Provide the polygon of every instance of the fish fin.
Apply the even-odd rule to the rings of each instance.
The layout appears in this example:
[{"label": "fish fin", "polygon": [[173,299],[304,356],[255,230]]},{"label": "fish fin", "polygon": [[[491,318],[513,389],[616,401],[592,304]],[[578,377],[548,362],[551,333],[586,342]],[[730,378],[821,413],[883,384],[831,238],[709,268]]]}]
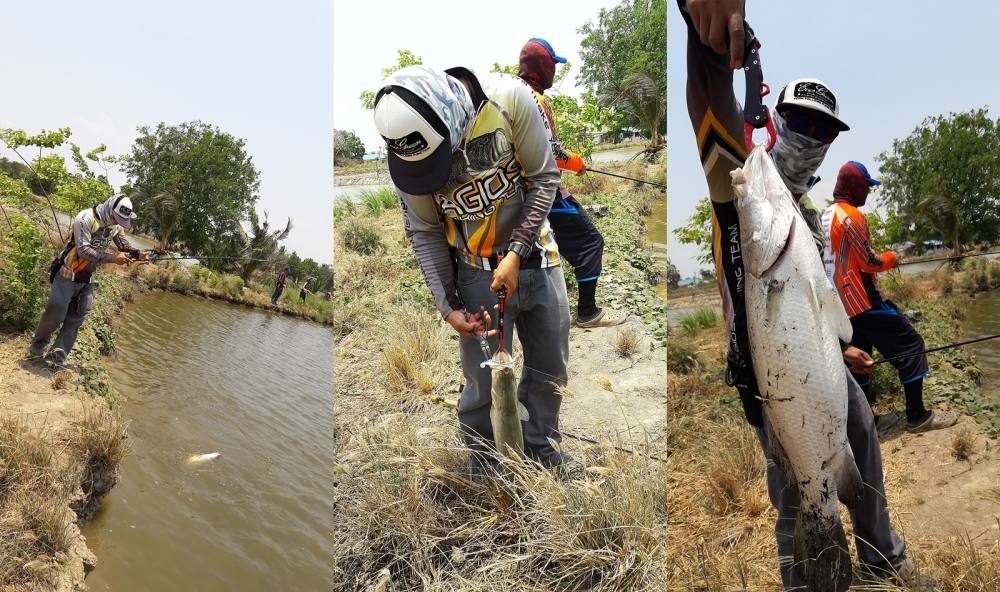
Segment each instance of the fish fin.
[{"label": "fish fin", "polygon": [[529,421],[530,417],[529,413],[525,405],[521,401],[517,401],[517,414],[520,421]]},{"label": "fish fin", "polygon": [[823,302],[823,312],[829,323],[834,328],[839,339],[845,343],[849,343],[853,336],[853,327],[847,314],[845,307],[836,291],[827,279],[820,289],[825,298]]},{"label": "fish fin", "polygon": [[840,501],[852,509],[856,507],[864,495],[864,484],[849,444],[832,457],[830,469],[836,480],[838,497]]},{"label": "fish fin", "polygon": [[810,590],[834,590],[844,592],[849,589],[852,579],[852,561],[845,532],[837,514],[829,515],[816,510],[802,511],[806,503],[801,503],[797,517],[793,541],[794,568]]}]

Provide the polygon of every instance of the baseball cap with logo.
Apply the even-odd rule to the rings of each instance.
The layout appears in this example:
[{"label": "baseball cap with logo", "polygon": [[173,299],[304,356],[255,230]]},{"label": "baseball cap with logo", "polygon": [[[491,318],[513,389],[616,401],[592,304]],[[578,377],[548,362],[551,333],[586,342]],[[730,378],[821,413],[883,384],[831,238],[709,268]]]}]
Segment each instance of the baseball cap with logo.
[{"label": "baseball cap with logo", "polygon": [[111,214],[115,222],[126,230],[130,230],[132,225],[132,220],[136,218],[131,200],[123,194],[109,198],[106,203]]},{"label": "baseball cap with logo", "polygon": [[425,194],[434,192],[444,185],[450,173],[452,156],[459,147],[475,116],[472,100],[467,89],[459,80],[443,72],[423,66],[410,66],[399,70],[386,78],[375,99],[374,118],[376,127],[387,144],[389,172],[394,184],[402,191],[413,194]]},{"label": "baseball cap with logo", "polygon": [[834,94],[826,84],[818,79],[805,78],[792,81],[782,89],[777,98],[775,109],[781,114],[785,108],[793,105],[819,112],[829,117],[840,131],[847,131],[851,128],[839,118],[839,103]]}]

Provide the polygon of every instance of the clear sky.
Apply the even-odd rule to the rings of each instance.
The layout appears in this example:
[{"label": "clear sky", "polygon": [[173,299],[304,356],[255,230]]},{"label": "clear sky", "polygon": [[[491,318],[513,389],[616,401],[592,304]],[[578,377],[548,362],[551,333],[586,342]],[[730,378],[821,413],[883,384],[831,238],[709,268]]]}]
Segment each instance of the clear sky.
[{"label": "clear sky", "polygon": [[[846,160],[861,160],[875,176],[879,175],[875,156],[890,147],[893,139],[907,136],[925,117],[990,105],[993,118],[1000,116],[1000,78],[996,73],[996,40],[1000,4],[986,1],[946,3],[918,0],[803,2],[791,0],[747,0],[747,18],[762,42],[761,56],[765,79],[771,86],[770,107],[782,86],[796,77],[817,77],[828,83],[841,101],[841,117],[853,128],[835,140],[819,172],[822,182],[809,193],[819,205],[830,199],[837,170]],[[685,27],[675,2],[669,2],[668,28],[669,222],[671,228],[685,224],[697,200],[708,194],[685,105]],[[686,277],[699,268],[694,247],[677,243],[671,234],[668,248],[671,260]],[[737,72],[737,97],[743,97],[742,72]]]},{"label": "clear sky", "polygon": [[362,108],[358,97],[362,91],[378,89],[382,80],[381,69],[397,62],[396,49],[409,49],[422,58],[425,65],[441,68],[463,65],[481,73],[489,72],[494,61],[503,65],[517,63],[520,48],[532,37],[543,37],[552,45],[557,54],[568,59],[574,67],[559,89],[564,94],[579,94],[574,82],[581,63],[578,56],[579,40],[578,28],[589,20],[596,21],[599,9],[616,6],[615,0],[580,0],[570,3],[515,0],[498,4],[494,3],[447,0],[430,3],[393,0],[389,1],[336,2],[334,10],[334,124],[337,129],[353,130],[372,152],[384,143],[374,127],[372,112]]},{"label": "clear sky", "polygon": [[[30,133],[66,126],[73,128],[72,140],[86,151],[103,142],[112,154],[128,152],[138,126],[201,120],[243,139],[261,175],[259,210],[267,210],[273,223],[282,225],[289,216],[295,226],[285,245],[302,256],[328,263],[332,261],[332,3],[313,0],[262,1],[252,0],[175,1],[159,3],[112,0],[86,2],[37,0],[4,4],[5,42],[0,58],[4,89],[0,100],[0,126],[24,129]],[[116,188],[126,179],[119,173],[110,177]],[[16,158],[4,149],[3,156]]]}]

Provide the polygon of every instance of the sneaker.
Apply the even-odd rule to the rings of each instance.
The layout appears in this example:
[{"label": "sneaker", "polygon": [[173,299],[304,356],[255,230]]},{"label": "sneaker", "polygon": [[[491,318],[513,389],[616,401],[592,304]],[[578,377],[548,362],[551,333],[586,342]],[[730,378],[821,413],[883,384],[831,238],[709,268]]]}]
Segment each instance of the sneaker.
[{"label": "sneaker", "polygon": [[36,351],[29,346],[27,350],[27,354],[26,359],[35,361],[42,359],[44,355],[44,351]]},{"label": "sneaker", "polygon": [[898,414],[890,410],[888,413],[875,417],[876,428],[879,436],[882,437],[889,433],[893,428],[899,424],[900,418]]},{"label": "sneaker", "polygon": [[65,354],[61,348],[52,348],[44,358],[44,362],[47,368],[54,371],[59,371],[65,369]]},{"label": "sneaker", "polygon": [[627,317],[626,313],[614,309],[604,308],[599,310],[595,316],[586,320],[582,320],[577,317],[576,325],[581,328],[589,328],[608,327],[620,325],[626,321]]},{"label": "sneaker", "polygon": [[550,446],[538,447],[529,446],[525,448],[525,453],[528,458],[535,461],[543,467],[550,470],[555,469],[559,478],[574,479],[584,475],[584,470],[583,466],[569,455],[561,451],[557,451]]},{"label": "sneaker", "polygon": [[907,430],[911,433],[921,433],[939,429],[947,428],[955,425],[959,419],[957,414],[942,411],[930,410],[927,417],[922,421],[915,424],[907,421]]}]

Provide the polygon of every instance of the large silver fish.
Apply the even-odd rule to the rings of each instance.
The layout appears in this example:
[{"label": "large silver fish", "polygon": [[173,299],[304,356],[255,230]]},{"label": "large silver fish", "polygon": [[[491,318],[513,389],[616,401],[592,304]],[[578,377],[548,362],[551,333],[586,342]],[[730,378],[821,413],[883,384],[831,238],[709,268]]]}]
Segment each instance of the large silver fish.
[{"label": "large silver fish", "polygon": [[527,410],[517,397],[517,383],[513,367],[510,364],[511,360],[506,352],[500,351],[494,359],[502,364],[492,365],[492,377],[490,417],[497,453],[517,458],[523,457],[524,451],[522,420],[526,421],[528,417]]},{"label": "large silver fish", "polygon": [[764,148],[756,147],[742,168],[732,173],[741,233],[742,255],[745,270],[745,302],[752,359],[764,408],[765,422],[774,458],[797,487],[801,498],[794,539],[794,566],[813,592],[846,591],[851,581],[851,558],[838,509],[838,498],[852,508],[863,495],[863,485],[847,437],[848,390],[847,375],[838,339],[848,342],[853,332],[844,308],[827,278],[810,229]]}]

